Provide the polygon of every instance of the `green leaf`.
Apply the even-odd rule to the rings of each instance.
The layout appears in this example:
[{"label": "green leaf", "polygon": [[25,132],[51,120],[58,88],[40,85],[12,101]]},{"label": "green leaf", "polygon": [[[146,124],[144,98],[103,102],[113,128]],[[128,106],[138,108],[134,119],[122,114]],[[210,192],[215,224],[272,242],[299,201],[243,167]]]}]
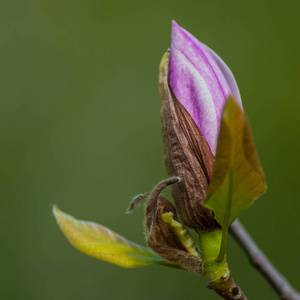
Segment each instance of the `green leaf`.
[{"label": "green leaf", "polygon": [[[232,97],[229,97],[224,108],[219,136],[216,156],[212,178],[210,182],[208,193],[206,198],[202,204],[213,211],[216,220],[223,228],[223,235],[233,221],[252,204],[252,202],[265,192],[266,188],[266,184],[264,176],[256,151],[249,125],[246,115]],[[222,246],[226,247],[226,243]]]},{"label": "green leaf", "polygon": [[101,225],[91,222],[78,220],[71,216],[62,212],[55,205],[53,208],[53,212],[60,227],[63,233],[74,247],[80,251],[92,257],[126,268],[132,268],[139,267],[155,263],[157,264],[161,264],[172,265],[165,261],[149,249],[138,245],[128,240],[107,228]]}]

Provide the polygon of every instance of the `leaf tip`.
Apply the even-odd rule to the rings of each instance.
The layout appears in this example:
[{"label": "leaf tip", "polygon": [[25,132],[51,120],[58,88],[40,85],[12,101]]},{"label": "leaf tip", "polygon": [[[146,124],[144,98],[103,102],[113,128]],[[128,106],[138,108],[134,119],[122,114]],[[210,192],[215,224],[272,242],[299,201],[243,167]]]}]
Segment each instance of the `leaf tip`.
[{"label": "leaf tip", "polygon": [[58,209],[56,204],[54,204],[52,208],[52,210],[53,214],[57,221],[58,221],[58,214],[60,213],[59,209]]}]

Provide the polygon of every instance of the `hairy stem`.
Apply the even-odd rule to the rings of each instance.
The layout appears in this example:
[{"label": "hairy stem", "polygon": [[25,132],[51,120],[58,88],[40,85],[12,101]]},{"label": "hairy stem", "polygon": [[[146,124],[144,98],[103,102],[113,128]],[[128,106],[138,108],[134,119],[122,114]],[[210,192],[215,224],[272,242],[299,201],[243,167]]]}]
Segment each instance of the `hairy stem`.
[{"label": "hairy stem", "polygon": [[276,269],[258,247],[238,220],[236,220],[230,227],[230,232],[244,251],[248,257],[251,263],[269,282],[281,299],[288,300],[300,300],[300,295],[280,273]]}]

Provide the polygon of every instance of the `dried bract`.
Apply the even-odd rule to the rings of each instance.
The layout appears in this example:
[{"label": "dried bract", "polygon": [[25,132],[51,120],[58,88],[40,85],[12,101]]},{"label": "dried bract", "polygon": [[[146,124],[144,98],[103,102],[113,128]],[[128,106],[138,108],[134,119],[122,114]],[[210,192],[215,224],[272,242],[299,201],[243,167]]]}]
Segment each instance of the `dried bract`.
[{"label": "dried bract", "polygon": [[164,141],[165,161],[167,171],[169,176],[179,176],[183,179],[177,184],[171,186],[171,191],[175,202],[176,208],[184,224],[198,231],[212,230],[216,227],[216,223],[214,219],[212,211],[202,206],[201,203],[206,196],[213,168],[214,157],[205,138],[190,115],[180,102],[176,98],[170,86],[168,77],[169,71],[169,53],[166,53],[162,59],[160,67],[160,76],[159,80],[162,103],[161,117],[163,141]]}]

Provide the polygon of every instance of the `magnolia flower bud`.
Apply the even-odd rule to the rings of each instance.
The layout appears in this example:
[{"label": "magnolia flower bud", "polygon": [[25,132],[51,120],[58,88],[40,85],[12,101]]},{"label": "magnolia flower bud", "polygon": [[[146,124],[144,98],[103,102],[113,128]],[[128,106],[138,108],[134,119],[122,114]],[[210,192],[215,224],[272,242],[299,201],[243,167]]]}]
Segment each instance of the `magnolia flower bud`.
[{"label": "magnolia flower bud", "polygon": [[201,203],[206,196],[212,173],[217,142],[223,108],[227,98],[232,93],[240,104],[241,103],[238,89],[232,73],[222,60],[212,51],[173,21],[172,28],[172,40],[170,53],[165,53],[160,66],[160,90],[162,102],[161,120],[165,154],[165,162],[168,175],[182,177],[180,182],[171,186],[171,190],[177,210],[184,224],[198,231],[213,230],[217,225],[212,211],[202,206]]}]

